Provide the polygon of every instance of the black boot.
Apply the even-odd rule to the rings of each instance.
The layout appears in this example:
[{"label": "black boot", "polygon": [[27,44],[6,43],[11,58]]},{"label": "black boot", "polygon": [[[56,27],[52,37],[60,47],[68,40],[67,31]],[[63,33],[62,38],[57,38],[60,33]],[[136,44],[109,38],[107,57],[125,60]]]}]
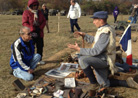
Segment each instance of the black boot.
[{"label": "black boot", "polygon": [[10,75],[13,75],[13,69],[10,69],[9,72]]},{"label": "black boot", "polygon": [[126,81],[127,80],[122,80],[114,79],[110,79],[110,87],[118,87],[116,86],[128,87],[128,85]]},{"label": "black boot", "polygon": [[93,72],[93,71],[89,65],[87,68],[83,69],[84,72],[89,79],[90,83],[93,84],[97,83],[97,81]]},{"label": "black boot", "polygon": [[94,74],[93,71],[89,65],[87,68],[83,69],[84,72],[89,79],[89,80],[91,84],[85,85],[86,86],[82,87],[82,91],[85,92],[89,91],[90,90],[97,90],[99,88],[99,84],[98,84]]},{"label": "black boot", "polygon": [[132,77],[128,77],[126,81],[128,85],[128,87],[138,89],[138,83],[135,81],[134,80]]}]

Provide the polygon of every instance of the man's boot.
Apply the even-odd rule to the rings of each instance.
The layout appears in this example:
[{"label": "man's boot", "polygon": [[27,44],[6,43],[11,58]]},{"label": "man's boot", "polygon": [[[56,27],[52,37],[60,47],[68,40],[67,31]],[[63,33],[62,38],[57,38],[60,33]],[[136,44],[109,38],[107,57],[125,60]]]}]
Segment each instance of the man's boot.
[{"label": "man's boot", "polygon": [[127,78],[126,83],[127,81],[128,86],[132,88],[138,89],[138,83],[135,82],[132,77],[128,77],[130,78]]},{"label": "man's boot", "polygon": [[82,90],[84,93],[88,91],[95,91],[99,89],[99,84],[97,83],[93,84],[89,84],[82,87]]},{"label": "man's boot", "polygon": [[93,84],[97,83],[97,81],[93,72],[92,68],[89,66],[87,68],[83,69],[84,72],[88,78],[91,84]]},{"label": "man's boot", "polygon": [[10,75],[13,75],[13,69],[10,69],[9,72]]},{"label": "man's boot", "polygon": [[90,90],[97,90],[99,86],[96,79],[94,74],[93,71],[89,65],[87,68],[83,69],[84,72],[88,78],[91,84],[87,85],[85,85],[82,89],[83,92],[86,92]]}]

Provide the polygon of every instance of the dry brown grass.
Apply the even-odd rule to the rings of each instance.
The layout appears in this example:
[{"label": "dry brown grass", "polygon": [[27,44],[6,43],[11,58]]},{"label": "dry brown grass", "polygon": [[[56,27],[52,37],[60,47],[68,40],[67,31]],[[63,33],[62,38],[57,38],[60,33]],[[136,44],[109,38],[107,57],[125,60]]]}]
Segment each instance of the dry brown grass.
[{"label": "dry brown grass", "polygon": [[[68,19],[64,16],[60,17],[60,31],[61,32],[57,33],[58,30],[57,27],[57,20],[58,20],[57,16],[50,16],[49,19],[50,33],[46,33],[46,29],[45,27],[44,45],[45,43],[43,60],[47,61],[47,64],[43,66],[38,66],[35,73],[36,75],[34,80],[29,82],[28,82],[21,80],[25,86],[27,86],[33,84],[38,77],[43,74],[50,69],[55,67],[59,66],[60,59],[58,58],[62,58],[72,51],[68,50],[70,49],[64,49],[67,48],[67,43],[74,43],[75,41],[79,42],[82,40],[80,39],[76,40],[70,33],[70,28],[69,19]],[[18,34],[19,29],[21,25],[22,18],[21,16],[1,15],[0,16],[0,46],[1,44],[0,51],[0,76],[0,98],[11,98],[15,97],[18,92],[18,91],[15,90],[12,84],[12,83],[16,78],[8,73],[10,68],[9,63],[11,52],[10,47],[14,40],[15,40],[19,37]],[[92,23],[92,19],[89,17],[91,16],[84,16],[78,21],[82,31],[85,32],[92,33],[94,36],[94,33],[96,30],[95,26]],[[137,90],[129,88],[117,87],[118,88],[114,88],[118,91],[123,91],[119,93],[119,94],[125,98],[136,98],[136,96],[138,96]],[[138,40],[135,44],[133,41],[133,56],[138,59],[137,53],[138,47]],[[121,16],[121,15],[117,18],[120,20],[127,20],[128,18],[128,16]],[[111,15],[109,18],[109,24],[113,23],[113,18]],[[134,36],[138,36],[137,32],[135,32],[131,35]],[[54,56],[52,55],[57,54]]]}]

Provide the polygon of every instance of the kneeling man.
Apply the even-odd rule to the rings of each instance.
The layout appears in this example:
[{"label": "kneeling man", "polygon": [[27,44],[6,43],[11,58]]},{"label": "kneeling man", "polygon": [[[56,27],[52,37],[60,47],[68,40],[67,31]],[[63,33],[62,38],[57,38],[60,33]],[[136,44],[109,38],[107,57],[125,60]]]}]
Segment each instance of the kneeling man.
[{"label": "kneeling man", "polygon": [[35,50],[34,52],[34,47],[32,39],[31,41],[32,37],[30,31],[31,30],[27,27],[23,27],[20,29],[19,36],[20,34],[20,38],[19,38],[15,41],[14,42],[11,46],[11,50],[12,52],[10,62],[10,66],[12,67],[13,71],[13,75],[18,78],[20,78],[24,80],[29,81],[33,79],[33,74],[31,73],[33,73],[35,68],[36,68],[37,63],[40,61],[41,57],[42,56],[38,54],[34,54]]}]

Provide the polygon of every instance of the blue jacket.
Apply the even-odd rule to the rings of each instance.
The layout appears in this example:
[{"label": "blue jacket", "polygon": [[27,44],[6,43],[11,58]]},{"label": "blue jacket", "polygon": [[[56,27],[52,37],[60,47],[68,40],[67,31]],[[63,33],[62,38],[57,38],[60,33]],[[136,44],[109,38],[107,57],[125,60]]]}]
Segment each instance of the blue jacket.
[{"label": "blue jacket", "polygon": [[28,71],[30,68],[30,61],[33,57],[34,53],[34,48],[33,41],[31,40],[27,43],[30,45],[27,46],[24,42],[21,37],[15,41],[11,46],[11,50],[12,52],[10,62],[10,67],[11,65],[12,69],[15,69],[19,67],[21,70]]}]

